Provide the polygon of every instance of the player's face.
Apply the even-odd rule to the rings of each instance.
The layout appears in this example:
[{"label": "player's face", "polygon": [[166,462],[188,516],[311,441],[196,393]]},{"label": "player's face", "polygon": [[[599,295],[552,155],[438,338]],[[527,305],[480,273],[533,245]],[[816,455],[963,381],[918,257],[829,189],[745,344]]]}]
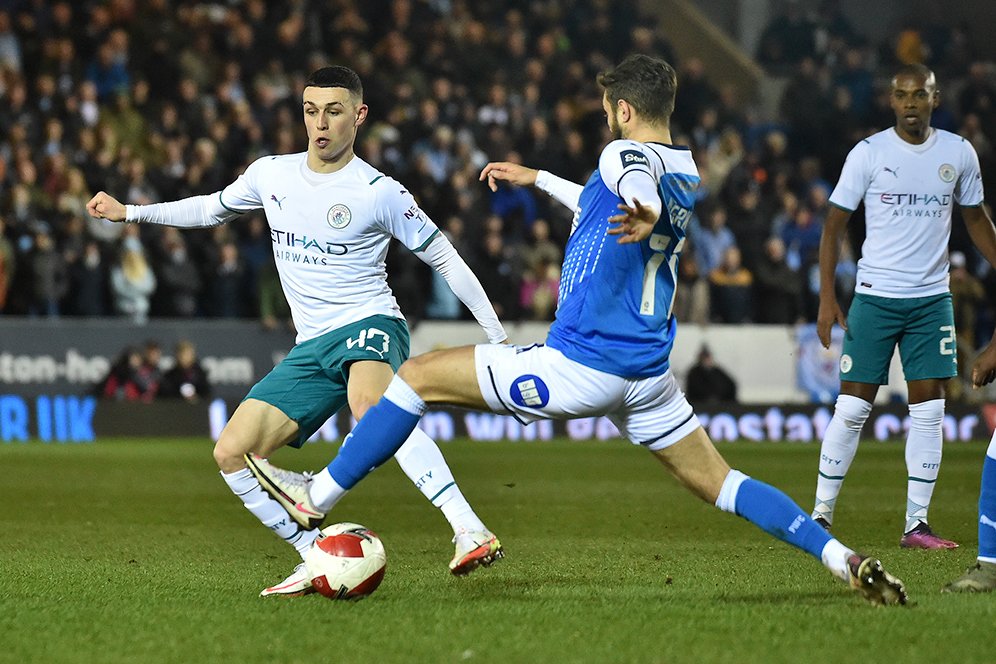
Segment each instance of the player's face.
[{"label": "player's face", "polygon": [[[326,88],[322,87],[306,87],[303,94],[303,113],[309,141],[308,151],[310,163],[313,167],[340,163],[343,157],[351,154],[358,126],[363,122],[367,114],[367,106],[354,98],[347,89],[339,87]],[[311,163],[312,158],[317,159],[317,163]]]},{"label": "player's face", "polygon": [[603,109],[606,115],[607,124],[612,136],[616,139],[621,138],[621,131],[618,119],[616,106],[612,104],[607,95],[603,94],[602,103]]},{"label": "player's face", "polygon": [[900,134],[907,139],[921,140],[926,137],[932,111],[937,105],[939,99],[933,80],[927,81],[922,76],[912,75],[900,75],[893,80],[890,96],[890,103],[896,117],[896,127]]}]

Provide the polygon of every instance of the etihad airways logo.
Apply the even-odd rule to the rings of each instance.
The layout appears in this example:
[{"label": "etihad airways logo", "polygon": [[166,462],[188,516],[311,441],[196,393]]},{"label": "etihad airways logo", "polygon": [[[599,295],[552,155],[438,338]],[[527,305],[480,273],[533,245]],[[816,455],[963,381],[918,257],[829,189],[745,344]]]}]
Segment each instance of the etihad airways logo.
[{"label": "etihad airways logo", "polygon": [[928,206],[940,206],[945,207],[950,205],[952,199],[951,194],[943,194],[939,195],[933,194],[900,193],[884,193],[880,195],[880,200],[883,204],[901,206],[909,205]]},{"label": "etihad airways logo", "polygon": [[291,232],[271,229],[270,233],[271,241],[274,246],[274,254],[276,258],[298,263],[310,263],[328,265],[327,256],[341,256],[347,254],[349,250],[347,245]]}]

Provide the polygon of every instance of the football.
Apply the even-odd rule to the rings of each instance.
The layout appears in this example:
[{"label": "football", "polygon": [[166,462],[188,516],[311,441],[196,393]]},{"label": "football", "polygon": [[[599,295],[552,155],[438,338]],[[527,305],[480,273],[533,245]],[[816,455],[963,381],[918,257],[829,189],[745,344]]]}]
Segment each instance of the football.
[{"label": "football", "polygon": [[384,576],[386,567],[386,552],[382,542],[376,533],[361,525],[354,523],[338,523],[324,528],[313,546],[305,555],[304,562],[314,588],[323,595],[331,599],[357,599],[370,595],[380,584]]}]

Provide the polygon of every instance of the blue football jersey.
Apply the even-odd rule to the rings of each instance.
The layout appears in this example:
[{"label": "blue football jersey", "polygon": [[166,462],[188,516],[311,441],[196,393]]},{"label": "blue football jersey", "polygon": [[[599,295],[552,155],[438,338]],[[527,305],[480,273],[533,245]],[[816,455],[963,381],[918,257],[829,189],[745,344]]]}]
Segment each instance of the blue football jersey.
[{"label": "blue football jersey", "polygon": [[[575,215],[575,226],[566,248],[561,277],[558,308],[546,342],[572,360],[607,373],[633,379],[661,375],[669,368],[669,357],[676,331],[676,322],[672,314],[677,268],[700,179],[689,149],[662,144],[617,140],[607,145],[600,156],[599,165],[583,188]],[[618,244],[618,236],[608,235],[608,218],[619,213],[619,184],[625,177],[646,177],[648,173],[656,182],[663,207],[652,235],[640,243]]]}]

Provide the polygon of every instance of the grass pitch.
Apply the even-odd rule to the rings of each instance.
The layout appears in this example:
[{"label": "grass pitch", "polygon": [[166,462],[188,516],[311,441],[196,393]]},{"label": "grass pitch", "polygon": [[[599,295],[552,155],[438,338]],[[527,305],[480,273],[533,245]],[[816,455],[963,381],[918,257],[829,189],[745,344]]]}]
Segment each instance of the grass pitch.
[{"label": "grass pitch", "polygon": [[[905,503],[905,472],[902,443],[863,443],[838,506],[835,531],[847,545],[876,554],[905,581],[916,607],[879,609],[865,603],[808,556],[687,495],[646,452],[622,442],[452,443],[441,445],[467,497],[505,545],[507,557],[496,566],[461,579],[451,577],[445,567],[452,553],[447,524],[392,463],[379,470],[337,507],[328,521],[357,521],[379,532],[388,550],[388,575],[375,595],[355,603],[335,603],[318,596],[260,599],[259,589],[283,578],[296,562],[295,552],[263,529],[228,491],[212,464],[211,445],[203,440],[103,440],[91,445],[0,444],[0,662],[300,662],[369,660],[379,662],[862,662],[992,662],[992,646],[984,637],[996,622],[996,596],[941,596],[938,589],[975,560],[976,506],[984,444],[949,444],[931,512],[932,526],[963,545],[958,551],[905,551],[898,547]],[[816,445],[735,443],[719,447],[734,466],[784,489],[806,509],[811,507],[818,453]],[[273,460],[288,467],[317,469],[332,456],[335,446],[320,443],[278,453]]]}]

